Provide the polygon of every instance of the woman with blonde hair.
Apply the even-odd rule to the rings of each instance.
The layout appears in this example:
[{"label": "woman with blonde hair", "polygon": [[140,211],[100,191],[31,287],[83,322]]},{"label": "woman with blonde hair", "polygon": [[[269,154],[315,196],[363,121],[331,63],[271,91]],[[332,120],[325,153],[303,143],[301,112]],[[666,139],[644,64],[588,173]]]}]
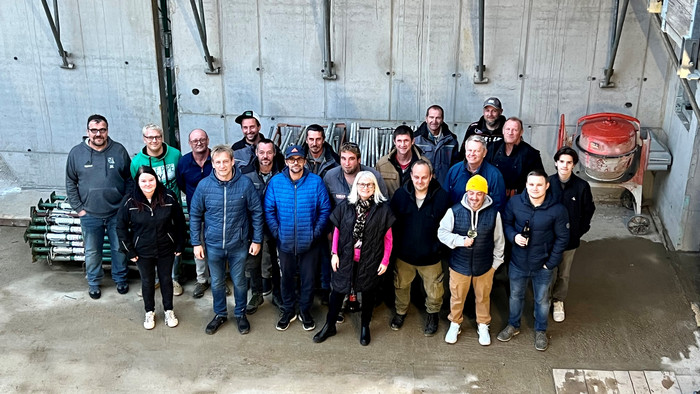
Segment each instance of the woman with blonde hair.
[{"label": "woman with blonde hair", "polygon": [[392,247],[392,239],[391,226],[395,219],[385,198],[379,189],[375,175],[368,171],[362,171],[357,174],[349,196],[335,208],[330,217],[330,222],[334,225],[331,264],[333,271],[331,277],[331,289],[328,314],[325,325],[313,338],[314,342],[319,343],[336,334],[336,319],[340,310],[344,297],[352,292],[361,292],[362,296],[360,344],[367,346],[371,340],[369,326],[375,302],[375,293],[379,282],[379,277],[386,272]]}]

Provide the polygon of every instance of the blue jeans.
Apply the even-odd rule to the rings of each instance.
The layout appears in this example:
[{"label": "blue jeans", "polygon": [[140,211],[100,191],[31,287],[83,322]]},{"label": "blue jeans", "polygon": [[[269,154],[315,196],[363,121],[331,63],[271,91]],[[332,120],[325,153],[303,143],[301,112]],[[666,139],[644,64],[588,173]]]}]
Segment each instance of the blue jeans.
[{"label": "blue jeans", "polygon": [[119,251],[119,242],[116,230],[116,214],[107,218],[100,218],[87,214],[80,218],[81,227],[85,250],[85,256],[86,276],[89,286],[99,286],[104,276],[104,272],[102,266],[102,253],[105,233],[106,231],[109,240],[111,252],[111,275],[116,284],[126,283],[127,279],[128,268],[126,262],[126,257],[123,253]]},{"label": "blue jeans", "polygon": [[242,242],[237,246],[225,249],[208,244],[206,247],[208,265],[211,278],[211,289],[213,297],[213,308],[216,315],[228,317],[225,285],[226,271],[226,263],[228,262],[230,271],[230,275],[234,285],[234,296],[235,302],[234,317],[241,317],[246,314],[247,294],[247,280],[245,276],[245,265],[249,247],[246,242]]},{"label": "blue jeans", "polygon": [[549,287],[552,279],[552,271],[542,268],[536,270],[524,271],[510,264],[509,269],[510,288],[509,309],[510,311],[508,324],[516,328],[520,328],[520,323],[528,279],[532,281],[532,285],[535,305],[534,309],[535,325],[535,331],[546,331],[548,323],[548,316],[550,305]]}]

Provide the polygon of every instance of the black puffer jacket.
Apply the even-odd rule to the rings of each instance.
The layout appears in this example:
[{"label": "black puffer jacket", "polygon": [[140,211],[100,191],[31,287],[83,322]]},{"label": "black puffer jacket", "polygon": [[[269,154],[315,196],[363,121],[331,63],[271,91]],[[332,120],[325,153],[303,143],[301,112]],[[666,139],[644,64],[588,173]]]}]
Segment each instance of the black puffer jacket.
[{"label": "black puffer jacket", "polygon": [[550,186],[549,188],[555,200],[565,206],[569,214],[570,233],[568,246],[566,250],[577,249],[580,244],[580,238],[589,231],[592,217],[595,211],[595,206],[590,186],[586,181],[573,174],[563,187],[557,173],[549,177]]},{"label": "black puffer jacket", "polygon": [[437,232],[441,220],[450,205],[449,194],[442,188],[437,180],[433,178],[429,184],[428,193],[420,209],[416,203],[414,186],[410,181],[397,191],[392,198],[390,206],[396,218],[392,231],[394,241],[392,250],[392,254],[403,261],[416,266],[426,266],[438,263],[443,256],[443,247],[438,239]]},{"label": "black puffer jacket", "polygon": [[185,244],[185,220],[182,209],[172,191],[165,189],[164,205],[154,207],[140,195],[135,194],[123,203],[118,212],[117,231],[121,250],[130,259],[137,257],[152,258],[165,256],[183,252]]},{"label": "black puffer jacket", "polygon": [[355,271],[354,289],[359,292],[374,289],[379,283],[380,277],[377,272],[384,254],[384,236],[393,224],[395,219],[387,203],[373,204],[367,215],[359,262],[354,262],[354,249],[353,230],[356,216],[355,207],[344,200],[335,208],[330,217],[330,221],[339,229],[338,254],[340,260],[338,270],[332,273],[331,283],[334,291],[345,294],[349,293],[353,284],[353,267]]}]

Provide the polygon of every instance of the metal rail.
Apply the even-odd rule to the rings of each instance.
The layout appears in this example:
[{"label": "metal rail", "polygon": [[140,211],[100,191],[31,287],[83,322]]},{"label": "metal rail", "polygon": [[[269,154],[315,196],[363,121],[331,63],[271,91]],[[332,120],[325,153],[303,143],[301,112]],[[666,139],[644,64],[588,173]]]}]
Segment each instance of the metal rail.
[{"label": "metal rail", "polygon": [[55,16],[53,16],[49,8],[46,0],[41,0],[45,12],[53,35],[56,42],[58,48],[58,52],[62,59],[62,65],[59,67],[66,69],[75,69],[75,64],[68,62],[68,57],[70,57],[70,54],[64,50],[61,40],[60,35],[60,27],[58,7],[57,0],[53,1]]}]

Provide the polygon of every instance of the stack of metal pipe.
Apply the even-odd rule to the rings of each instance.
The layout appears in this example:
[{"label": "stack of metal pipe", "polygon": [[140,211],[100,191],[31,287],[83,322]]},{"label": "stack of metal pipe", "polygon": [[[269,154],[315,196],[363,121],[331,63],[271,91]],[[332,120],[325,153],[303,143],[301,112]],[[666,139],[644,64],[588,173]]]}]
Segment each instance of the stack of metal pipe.
[{"label": "stack of metal pipe", "polygon": [[[306,131],[307,125],[300,125],[278,124],[277,131],[272,133],[271,138],[283,152],[288,146],[295,145],[303,145],[306,139]],[[343,141],[345,130],[345,124],[341,124],[331,123],[327,126],[323,126],[326,134],[326,142],[331,145],[335,152],[337,153]]]},{"label": "stack of metal pipe", "polygon": [[392,135],[394,128],[388,127],[361,127],[358,123],[354,122],[350,124],[347,141],[357,143],[361,152],[361,164],[368,166],[374,167],[380,158],[390,152],[393,147],[393,142]]},{"label": "stack of metal pipe", "polygon": [[[31,247],[33,261],[46,260],[50,266],[55,262],[84,262],[85,258],[83,238],[78,214],[74,211],[64,196],[58,195],[54,190],[46,201],[40,199],[37,205],[30,207],[31,222],[24,234],[24,239]],[[109,264],[111,260],[111,253],[108,239],[106,235],[103,241],[103,264]],[[190,247],[188,238],[188,246],[183,254],[183,261],[193,260],[191,245]],[[189,216],[184,206],[187,229],[189,229]]]}]

